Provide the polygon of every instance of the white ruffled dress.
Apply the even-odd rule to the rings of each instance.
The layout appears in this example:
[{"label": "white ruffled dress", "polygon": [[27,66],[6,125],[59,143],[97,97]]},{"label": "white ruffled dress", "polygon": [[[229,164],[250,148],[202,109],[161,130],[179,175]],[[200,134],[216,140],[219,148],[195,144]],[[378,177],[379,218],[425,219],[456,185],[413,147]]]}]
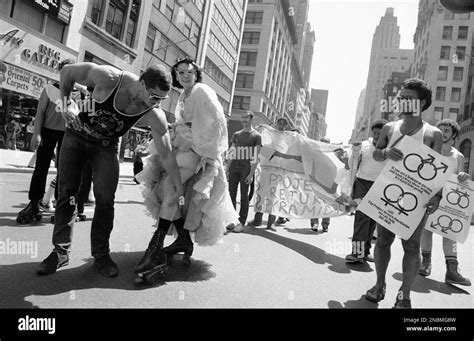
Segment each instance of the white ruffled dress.
[{"label": "white ruffled dress", "polygon": [[218,243],[226,231],[225,227],[232,223],[238,223],[238,215],[233,206],[230,196],[223,161],[223,154],[228,150],[228,139],[226,119],[216,94],[209,86],[201,83],[196,83],[188,97],[184,99],[184,94],[180,95],[176,109],[176,122],[170,132],[173,148],[185,186],[185,197],[186,205],[181,213],[178,208],[177,201],[171,206],[162,205],[165,196],[174,196],[170,191],[170,180],[160,163],[160,158],[153,143],[148,147],[151,155],[144,159],[144,168],[142,172],[137,174],[137,178],[144,187],[143,193],[145,206],[152,217],[158,220],[161,217],[168,220],[174,220],[181,217],[185,218],[185,228],[194,233],[194,239],[197,244],[209,246]]}]

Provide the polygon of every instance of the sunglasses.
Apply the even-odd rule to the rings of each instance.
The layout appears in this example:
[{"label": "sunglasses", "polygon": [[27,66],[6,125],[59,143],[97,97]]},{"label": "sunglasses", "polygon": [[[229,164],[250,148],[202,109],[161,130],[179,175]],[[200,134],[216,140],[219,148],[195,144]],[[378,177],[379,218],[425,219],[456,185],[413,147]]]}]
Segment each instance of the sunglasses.
[{"label": "sunglasses", "polygon": [[168,98],[168,95],[164,96],[161,96],[154,94],[151,93],[148,87],[146,87],[146,89],[149,95],[149,98],[155,100],[160,101]]},{"label": "sunglasses", "polygon": [[176,68],[175,70],[179,76],[192,75],[196,73],[195,69],[190,69],[182,71],[178,71]]}]

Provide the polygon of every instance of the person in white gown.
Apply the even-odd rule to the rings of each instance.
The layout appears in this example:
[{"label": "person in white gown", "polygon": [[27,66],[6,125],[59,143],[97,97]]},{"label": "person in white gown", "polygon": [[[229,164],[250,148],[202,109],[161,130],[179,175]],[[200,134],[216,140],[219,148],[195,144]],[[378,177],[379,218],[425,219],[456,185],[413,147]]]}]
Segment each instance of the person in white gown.
[{"label": "person in white gown", "polygon": [[[179,97],[175,112],[176,122],[170,125],[170,134],[182,181],[185,186],[185,198],[177,199],[171,179],[160,165],[160,158],[151,142],[149,150],[151,155],[144,160],[144,170],[136,176],[139,182],[145,186],[143,193],[146,207],[153,218],[157,219],[157,230],[142,260],[136,268],[137,273],[147,268],[152,254],[158,247],[163,249],[159,263],[164,263],[164,259],[180,252],[184,253],[185,260],[189,260],[194,250],[190,232],[194,232],[194,240],[197,244],[209,246],[218,243],[226,231],[225,227],[232,223],[238,223],[238,214],[234,208],[229,194],[223,159],[223,155],[228,149],[228,139],[227,124],[223,109],[214,90],[202,83],[202,70],[193,60],[187,58],[176,63],[172,68],[173,86],[184,90]],[[164,249],[163,241],[171,225],[175,227],[178,237],[172,244]]]}]

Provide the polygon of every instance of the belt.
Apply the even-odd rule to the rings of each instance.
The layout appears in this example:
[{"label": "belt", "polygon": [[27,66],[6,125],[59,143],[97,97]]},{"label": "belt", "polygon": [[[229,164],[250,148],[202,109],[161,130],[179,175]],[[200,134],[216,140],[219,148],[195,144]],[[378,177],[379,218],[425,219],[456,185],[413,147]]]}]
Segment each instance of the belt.
[{"label": "belt", "polygon": [[119,140],[118,138],[108,138],[104,137],[99,139],[89,135],[85,134],[82,132],[67,128],[66,130],[68,133],[80,138],[88,142],[94,143],[95,144],[99,144],[105,147],[112,145],[117,144]]}]

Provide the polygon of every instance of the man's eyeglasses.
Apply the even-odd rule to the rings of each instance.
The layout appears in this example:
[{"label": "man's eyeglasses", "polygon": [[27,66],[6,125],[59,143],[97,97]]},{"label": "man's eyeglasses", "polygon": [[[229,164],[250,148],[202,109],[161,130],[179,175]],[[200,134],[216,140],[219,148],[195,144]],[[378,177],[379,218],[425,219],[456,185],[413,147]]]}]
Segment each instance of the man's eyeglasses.
[{"label": "man's eyeglasses", "polygon": [[151,93],[148,87],[146,87],[146,89],[149,95],[149,98],[157,101],[161,101],[168,98],[168,96],[161,96],[154,94]]}]

